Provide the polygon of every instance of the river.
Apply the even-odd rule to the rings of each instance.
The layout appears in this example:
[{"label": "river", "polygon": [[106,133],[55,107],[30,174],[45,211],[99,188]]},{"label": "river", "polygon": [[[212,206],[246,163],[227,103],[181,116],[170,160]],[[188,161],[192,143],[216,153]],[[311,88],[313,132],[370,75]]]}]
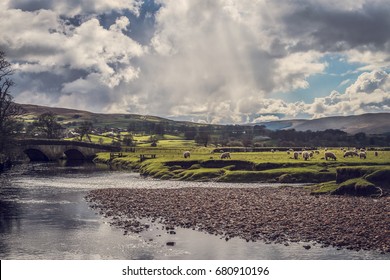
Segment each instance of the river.
[{"label": "river", "polygon": [[[0,174],[0,259],[76,259],[80,260],[91,259],[95,260],[102,259],[194,259],[274,259],[278,260],[289,259],[389,259],[389,254],[383,255],[377,252],[363,251],[338,250],[330,247],[322,248],[317,244],[311,244],[311,250],[303,249],[304,243],[292,243],[288,246],[281,244],[266,244],[262,242],[247,242],[237,237],[227,241],[216,236],[188,229],[176,229],[176,235],[167,234],[160,225],[155,225],[146,232],[139,234],[123,234],[123,230],[109,225],[110,221],[92,210],[84,199],[90,189],[122,187],[131,188],[159,188],[210,187],[235,187],[239,184],[182,182],[178,181],[162,181],[142,178],[136,173],[109,170],[92,164],[70,165],[55,163],[30,163],[18,165]],[[245,184],[245,187],[262,187],[258,184]],[[166,246],[167,242],[174,242],[174,246]]]}]

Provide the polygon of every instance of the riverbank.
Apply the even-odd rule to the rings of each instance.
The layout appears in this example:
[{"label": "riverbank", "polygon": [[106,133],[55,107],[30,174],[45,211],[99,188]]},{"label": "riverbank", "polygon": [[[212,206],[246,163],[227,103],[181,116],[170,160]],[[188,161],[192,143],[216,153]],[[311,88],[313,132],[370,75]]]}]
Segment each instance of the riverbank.
[{"label": "riverbank", "polygon": [[295,159],[284,152],[238,153],[232,154],[232,159],[222,160],[206,151],[199,152],[188,159],[183,159],[180,152],[174,151],[160,150],[154,150],[156,158],[141,161],[136,153],[123,153],[122,157],[110,158],[108,153],[98,154],[94,161],[109,165],[114,168],[136,171],[142,175],[158,179],[169,180],[198,181],[208,181],[244,183],[260,182],[265,183],[281,183],[285,184],[296,183],[316,184],[312,189],[313,193],[320,194],[344,194],[360,196],[381,196],[390,194],[389,184],[390,178],[390,152],[384,151],[378,156],[374,156],[374,152],[370,152],[368,160],[357,158],[344,158],[341,151],[334,152],[337,156],[337,161],[327,161],[317,155],[309,160]]},{"label": "riverbank", "polygon": [[[227,240],[233,237],[239,237],[248,241],[260,241],[281,243],[287,246],[292,242],[304,241],[326,247],[331,246],[353,250],[375,250],[385,253],[390,253],[390,217],[390,197],[382,197],[378,199],[359,197],[320,195],[322,196],[311,196],[309,191],[303,188],[285,187],[276,188],[272,187],[260,188],[190,188],[168,189],[103,189],[90,191],[87,198],[93,208],[100,209],[100,213],[112,219],[112,224],[121,228],[126,232],[140,232],[151,228],[154,222],[161,222],[169,233],[174,234],[175,227],[189,228],[217,235]],[[148,219],[148,223],[142,223],[139,219]],[[310,249],[311,245],[306,245],[305,249]]]}]

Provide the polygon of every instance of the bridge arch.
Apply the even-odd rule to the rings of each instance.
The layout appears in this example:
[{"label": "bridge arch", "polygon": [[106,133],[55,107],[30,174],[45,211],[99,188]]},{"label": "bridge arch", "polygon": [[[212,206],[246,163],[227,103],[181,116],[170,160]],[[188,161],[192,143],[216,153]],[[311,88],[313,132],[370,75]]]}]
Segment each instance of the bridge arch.
[{"label": "bridge arch", "polygon": [[47,155],[40,150],[38,149],[31,148],[24,150],[24,153],[29,157],[30,161],[49,161],[49,159]]},{"label": "bridge arch", "polygon": [[64,155],[65,153],[67,159],[70,160],[85,160],[86,158],[83,153],[76,149],[69,149],[64,152]]},{"label": "bridge arch", "polygon": [[31,161],[53,161],[64,158],[64,154],[69,160],[90,160],[94,158],[98,152],[104,152],[108,151],[113,152],[119,152],[121,148],[107,145],[101,145],[93,143],[74,141],[51,139],[20,139],[15,142],[16,147],[15,152],[20,153],[18,154],[25,153],[29,157]]}]

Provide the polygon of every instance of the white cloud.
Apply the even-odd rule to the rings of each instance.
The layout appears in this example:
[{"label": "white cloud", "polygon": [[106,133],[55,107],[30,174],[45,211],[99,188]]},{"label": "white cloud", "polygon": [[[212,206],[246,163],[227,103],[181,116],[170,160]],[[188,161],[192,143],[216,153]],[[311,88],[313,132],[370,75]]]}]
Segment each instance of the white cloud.
[{"label": "white cloud", "polygon": [[306,79],[310,76],[317,74],[323,73],[328,64],[320,62],[321,54],[313,51],[309,52],[304,52],[294,53],[277,60],[278,62],[278,66],[276,70],[279,74],[275,76],[276,82],[279,86],[279,90],[288,92],[293,89],[305,88],[303,89],[309,88],[309,84]]},{"label": "white cloud", "polygon": [[260,115],[260,116],[253,120],[252,123],[258,123],[262,122],[277,121],[281,119],[278,116],[274,115]]},{"label": "white cloud", "polygon": [[[20,89],[21,93],[16,96],[18,101],[23,102],[30,100],[34,103],[48,105],[48,100],[53,105],[88,109],[103,112],[107,102],[117,102],[114,88],[123,83],[128,83],[138,77],[139,70],[131,61],[136,57],[140,57],[145,52],[145,48],[124,34],[130,23],[128,17],[120,16],[111,27],[106,29],[94,18],[87,20],[80,25],[69,27],[54,11],[44,10],[29,12],[25,12],[18,10],[9,10],[5,12],[0,12],[0,16],[6,19],[5,24],[0,25],[0,33],[5,35],[0,38],[0,47],[5,49],[7,53],[15,60],[14,67],[18,71],[17,82],[20,86],[27,85],[28,89]],[[25,78],[30,79],[40,79],[41,83],[26,83]],[[80,97],[78,101],[70,102],[70,96],[76,100],[79,93],[83,93],[87,98]],[[53,80],[53,74],[58,83],[55,87],[48,86]],[[34,92],[32,99],[25,96],[27,92]],[[96,98],[97,91],[101,94],[100,98]],[[93,82],[89,77],[94,76]],[[77,89],[73,86],[77,84]]]},{"label": "white cloud", "polygon": [[286,53],[282,42],[269,30],[273,28],[270,14],[279,12],[268,9],[265,1],[160,1],[164,4],[156,16],[156,32],[151,42],[151,51],[152,55],[141,60],[140,80],[134,82],[139,86],[135,92],[151,101],[148,113],[174,115],[180,112],[186,115],[196,111],[205,104],[203,113],[210,122],[228,121],[233,122],[241,119],[242,114],[237,106],[241,101],[247,99],[271,97],[273,93],[282,91],[286,92],[296,89],[309,87],[307,80],[309,76],[320,73],[325,69],[326,63],[320,61],[321,54],[315,51],[309,52]]},{"label": "white cloud", "polygon": [[88,69],[93,72],[99,73],[104,83],[111,87],[117,86],[122,80],[127,82],[138,76],[137,71],[132,65],[131,58],[142,55],[144,51],[142,46],[120,32],[128,25],[122,25],[128,22],[125,17],[120,17],[117,21],[109,30],[103,28],[97,19],[92,19],[75,28],[74,32],[65,39],[65,54],[61,56],[63,60],[61,64],[65,65],[69,64],[72,69]]},{"label": "white cloud", "polygon": [[344,86],[350,83],[352,81],[349,79],[345,79],[347,80],[344,80],[340,83],[338,87]]},{"label": "white cloud", "polygon": [[379,69],[388,69],[390,66],[390,40],[387,45],[387,50],[385,51],[381,50],[377,51],[373,51],[368,49],[361,50],[353,49],[346,52],[348,62],[361,65],[358,69],[361,71],[371,71]]},{"label": "white cloud", "polygon": [[[387,19],[390,8],[388,1],[366,1],[308,0],[298,1],[234,0],[155,0],[162,6],[156,13],[147,17],[153,19],[150,32],[152,38],[143,45],[130,37],[136,26],[132,20],[141,15],[141,1],[119,0],[54,1],[50,0],[6,0],[1,3],[0,48],[5,50],[18,70],[16,98],[39,104],[74,107],[102,112],[127,112],[189,118],[215,123],[240,122],[274,118],[279,116],[296,117],[306,113],[314,117],[338,114],[354,114],[359,112],[388,110],[388,76],[386,72],[390,66],[390,24]],[[313,98],[313,103],[287,102],[282,93],[293,95],[296,89],[317,90],[308,83],[311,76],[324,74],[328,66],[325,57],[332,54],[340,55],[364,72],[344,93],[333,92],[329,96]],[[353,81],[345,80],[338,85],[344,86]]]},{"label": "white cloud", "polygon": [[346,93],[350,94],[351,95],[355,95],[359,93],[371,93],[379,89],[386,91],[390,90],[390,86],[389,88],[390,82],[389,75],[384,71],[374,71],[372,72],[366,72],[362,74],[358,77],[357,81],[349,87],[347,88]]},{"label": "white cloud", "polygon": [[332,115],[347,115],[360,114],[370,112],[375,112],[388,111],[390,107],[390,75],[384,71],[374,71],[362,73],[354,83],[346,89],[344,94],[334,91],[327,97],[323,98],[316,98],[312,104],[308,104],[308,113],[312,114],[315,117],[320,117]]},{"label": "white cloud", "polygon": [[142,0],[85,0],[81,1],[77,0],[7,0],[2,0],[6,2],[2,4],[9,9],[19,9],[27,11],[35,11],[43,9],[46,10],[51,10],[58,14],[69,17],[73,17],[79,15],[84,15],[108,13],[112,11],[116,11],[129,10],[138,15]]}]

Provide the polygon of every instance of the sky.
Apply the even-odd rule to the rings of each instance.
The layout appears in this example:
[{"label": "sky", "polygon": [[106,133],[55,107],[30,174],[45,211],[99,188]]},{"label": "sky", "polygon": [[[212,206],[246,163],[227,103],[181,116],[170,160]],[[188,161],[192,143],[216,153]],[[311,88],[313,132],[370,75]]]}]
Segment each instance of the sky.
[{"label": "sky", "polygon": [[390,0],[382,0],[149,0],[2,0],[0,4],[0,46],[15,69],[13,79],[16,83],[11,92],[16,102],[85,110],[100,113],[127,113],[155,115],[177,120],[225,124],[236,124],[296,118],[315,118],[339,115],[356,115],[365,113],[390,112]]}]

